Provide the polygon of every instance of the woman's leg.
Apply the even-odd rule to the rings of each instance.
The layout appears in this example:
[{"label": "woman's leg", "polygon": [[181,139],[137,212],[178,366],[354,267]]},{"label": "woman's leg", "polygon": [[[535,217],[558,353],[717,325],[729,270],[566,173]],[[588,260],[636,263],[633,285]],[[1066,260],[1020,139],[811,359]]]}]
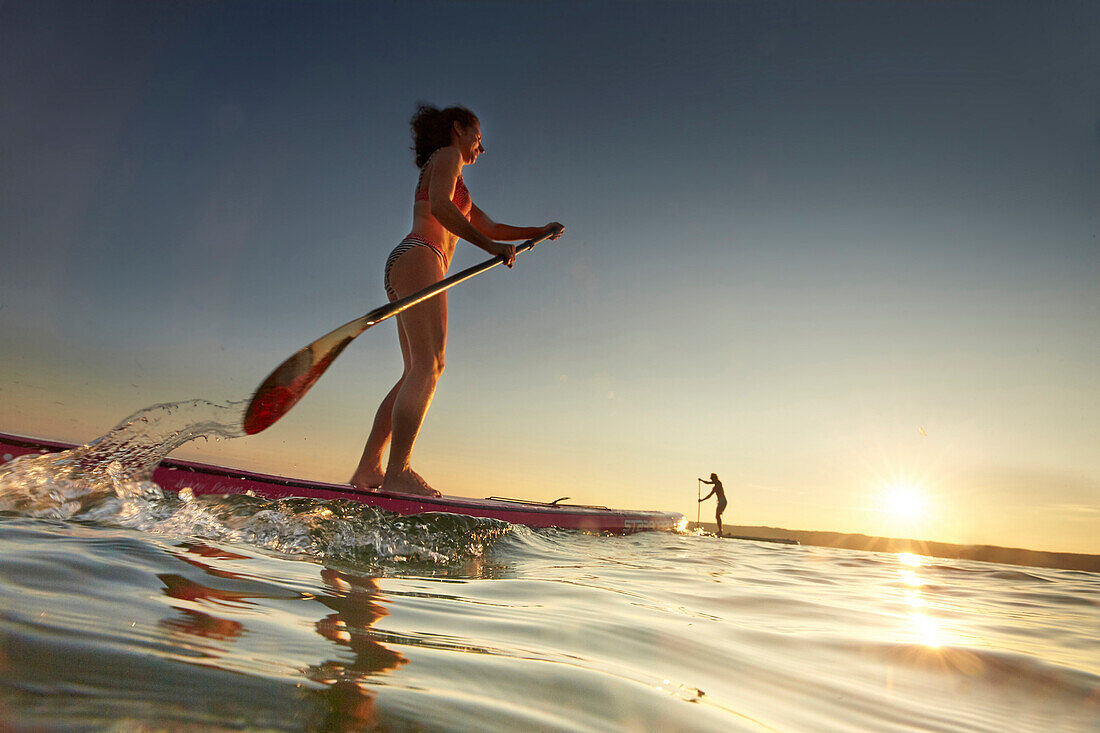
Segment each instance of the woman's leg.
[{"label": "woman's leg", "polygon": [[391,438],[390,454],[382,486],[383,490],[438,496],[439,494],[411,469],[410,462],[412,449],[432,400],[436,386],[443,370],[447,307],[445,294],[441,294],[399,315],[399,325],[403,330],[409,345],[411,360],[402,383],[395,396],[391,421]]},{"label": "woman's leg", "polygon": [[404,372],[384,399],[378,409],[359,464],[349,483],[354,487],[359,489],[378,488],[382,485],[385,473],[382,467],[382,459],[383,453],[391,438],[392,415],[395,400],[407,374],[410,362],[408,343],[403,329],[398,325],[398,334],[404,365]]},{"label": "woman's leg", "polygon": [[[435,388],[444,367],[447,320],[447,300],[445,292],[397,315],[398,322],[406,347],[406,364],[400,387],[396,389],[393,401],[390,454],[382,486],[383,490],[435,496],[440,495],[411,469],[410,458],[412,449],[434,394]],[[390,270],[390,282],[400,298],[441,280],[445,275],[442,263],[436,253],[427,247],[417,247],[403,254]]]}]

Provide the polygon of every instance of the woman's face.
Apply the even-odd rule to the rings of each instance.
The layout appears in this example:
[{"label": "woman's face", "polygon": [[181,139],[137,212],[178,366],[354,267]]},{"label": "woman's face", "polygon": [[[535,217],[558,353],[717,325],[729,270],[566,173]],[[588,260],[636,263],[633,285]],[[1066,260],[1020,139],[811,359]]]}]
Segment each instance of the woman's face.
[{"label": "woman's face", "polygon": [[459,123],[455,122],[456,128],[456,140],[465,164],[470,164],[474,163],[479,155],[485,151],[481,144],[481,134],[479,121],[475,120],[469,127],[464,127]]}]

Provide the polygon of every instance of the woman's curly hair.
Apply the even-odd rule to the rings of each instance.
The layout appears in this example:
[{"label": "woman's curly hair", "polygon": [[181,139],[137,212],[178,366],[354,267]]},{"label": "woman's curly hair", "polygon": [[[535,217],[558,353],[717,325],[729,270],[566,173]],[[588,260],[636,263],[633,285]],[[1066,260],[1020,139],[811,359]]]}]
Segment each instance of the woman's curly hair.
[{"label": "woman's curly hair", "polygon": [[414,144],[412,148],[415,152],[415,163],[418,168],[423,166],[436,150],[451,144],[450,133],[454,122],[458,122],[464,129],[479,121],[477,116],[467,108],[453,105],[442,110],[428,104],[419,104],[410,122]]}]

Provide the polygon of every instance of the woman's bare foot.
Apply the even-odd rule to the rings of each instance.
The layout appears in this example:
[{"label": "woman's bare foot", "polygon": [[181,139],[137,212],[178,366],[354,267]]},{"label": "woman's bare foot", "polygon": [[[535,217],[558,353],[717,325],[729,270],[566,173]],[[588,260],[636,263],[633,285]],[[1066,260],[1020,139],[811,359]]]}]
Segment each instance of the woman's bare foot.
[{"label": "woman's bare foot", "polygon": [[371,490],[380,488],[384,480],[384,473],[379,469],[371,469],[356,472],[349,482],[352,488],[360,491]]},{"label": "woman's bare foot", "polygon": [[434,489],[421,477],[414,471],[406,468],[403,472],[391,471],[387,473],[381,487],[382,491],[434,497],[438,497],[442,494]]}]

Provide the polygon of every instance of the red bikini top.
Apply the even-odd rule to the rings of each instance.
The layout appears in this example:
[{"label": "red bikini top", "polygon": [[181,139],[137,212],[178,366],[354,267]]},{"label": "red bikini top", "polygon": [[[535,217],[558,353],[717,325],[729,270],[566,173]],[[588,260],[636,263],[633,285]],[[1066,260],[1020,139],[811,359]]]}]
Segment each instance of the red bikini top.
[{"label": "red bikini top", "polygon": [[[456,180],[454,189],[450,198],[460,210],[467,219],[472,208],[472,202],[467,188],[461,175]],[[422,170],[421,179],[418,183],[418,187],[414,197],[414,201],[428,200],[428,186],[421,187],[423,176]]]}]

